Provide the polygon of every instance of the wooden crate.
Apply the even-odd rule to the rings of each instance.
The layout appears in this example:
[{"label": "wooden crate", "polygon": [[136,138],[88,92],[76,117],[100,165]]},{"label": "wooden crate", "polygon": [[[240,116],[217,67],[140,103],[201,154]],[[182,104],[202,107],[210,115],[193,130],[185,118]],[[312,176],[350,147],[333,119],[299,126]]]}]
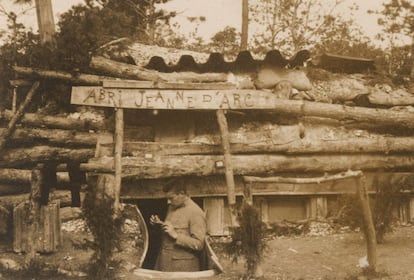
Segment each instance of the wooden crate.
[{"label": "wooden crate", "polygon": [[[60,212],[60,200],[55,200],[46,205],[41,207],[39,213],[40,214],[39,221],[39,227],[34,236],[35,244],[32,244],[37,252],[46,253],[56,252],[58,247],[61,243],[61,235]],[[30,228],[28,223],[29,211],[29,206],[28,202],[23,202],[13,209],[13,227],[14,231],[13,248],[14,252],[28,252],[29,248],[28,240],[28,236]]]}]

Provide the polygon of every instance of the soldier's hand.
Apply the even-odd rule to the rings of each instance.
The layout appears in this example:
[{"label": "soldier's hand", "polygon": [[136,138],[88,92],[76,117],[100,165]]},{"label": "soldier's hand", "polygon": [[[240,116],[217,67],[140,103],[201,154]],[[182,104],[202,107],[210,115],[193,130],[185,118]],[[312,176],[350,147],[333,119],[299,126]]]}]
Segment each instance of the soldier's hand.
[{"label": "soldier's hand", "polygon": [[166,221],[162,226],[162,227],[164,231],[165,232],[171,237],[174,239],[177,239],[178,235],[173,226],[169,221]]},{"label": "soldier's hand", "polygon": [[163,223],[158,216],[159,215],[151,215],[150,218],[150,224],[153,225],[159,224],[162,225]]}]

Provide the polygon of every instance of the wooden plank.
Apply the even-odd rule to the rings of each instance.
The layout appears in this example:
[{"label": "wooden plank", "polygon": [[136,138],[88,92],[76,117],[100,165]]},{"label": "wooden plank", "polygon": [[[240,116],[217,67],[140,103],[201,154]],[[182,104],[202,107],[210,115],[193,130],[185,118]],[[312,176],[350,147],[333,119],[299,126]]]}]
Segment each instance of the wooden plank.
[{"label": "wooden plank", "polygon": [[343,105],[283,99],[277,98],[271,92],[256,90],[168,90],[106,89],[102,87],[73,87],[71,100],[72,104],[107,107],[113,107],[137,109],[159,109],[182,110],[198,110],[237,109],[266,109],[273,110],[281,114],[291,114],[305,116],[311,116],[336,119],[337,120],[350,120],[379,123],[383,126],[400,126],[414,128],[414,113],[389,110],[347,106]]},{"label": "wooden plank", "polygon": [[72,87],[71,104],[107,107],[114,107],[136,109],[170,109],[174,110],[209,109],[273,109],[276,100],[273,94],[265,91],[243,90],[168,90],[146,89],[116,88],[88,87]]},{"label": "wooden plank", "polygon": [[206,212],[206,217],[207,227],[209,235],[214,236],[219,236],[224,234],[224,199],[221,197],[217,198],[213,197],[203,198],[203,208]]},{"label": "wooden plank", "polygon": [[310,197],[308,200],[306,208],[306,215],[308,219],[322,219],[326,218],[327,212],[327,197],[325,196],[318,196],[316,197]]}]

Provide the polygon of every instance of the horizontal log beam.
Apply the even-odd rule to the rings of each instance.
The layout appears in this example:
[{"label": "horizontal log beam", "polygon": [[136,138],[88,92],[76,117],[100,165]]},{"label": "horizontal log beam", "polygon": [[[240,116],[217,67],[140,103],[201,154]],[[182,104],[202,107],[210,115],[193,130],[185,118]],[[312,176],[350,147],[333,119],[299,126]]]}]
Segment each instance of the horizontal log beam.
[{"label": "horizontal log beam", "polygon": [[58,163],[70,161],[81,162],[85,162],[94,156],[94,149],[77,149],[57,147],[45,146],[36,146],[29,148],[22,148],[8,149],[4,151],[0,157],[0,167],[7,168],[22,168],[26,169],[31,168],[38,163],[45,162],[53,162]]},{"label": "horizontal log beam", "polygon": [[315,183],[319,184],[325,182],[342,180],[350,178],[356,178],[364,176],[362,171],[353,171],[349,170],[338,174],[330,175],[326,175],[322,177],[308,177],[304,178],[284,177],[263,177],[247,176],[243,176],[244,182],[249,183],[283,183],[306,184],[310,184]]},{"label": "horizontal log beam", "polygon": [[[99,134],[95,133],[83,132],[79,132],[75,130],[54,129],[34,128],[17,128],[11,137],[14,146],[17,144],[21,145],[22,144],[32,145],[41,141],[45,144],[56,145],[64,145],[65,147],[72,146],[83,146],[92,147],[96,145],[97,139]],[[4,129],[0,127],[0,135]]]},{"label": "horizontal log beam", "polygon": [[[284,143],[277,143],[277,139],[270,138],[264,141],[256,143],[231,143],[231,150],[233,154],[272,153],[299,154],[322,153],[384,153],[414,152],[414,138],[410,137],[386,137],[372,134],[372,138],[367,138],[359,137],[344,139],[332,139],[327,140],[321,139],[300,139],[299,135],[297,139]],[[217,144],[195,143],[172,143],[150,142],[139,141],[137,142],[125,142],[123,154],[127,156],[180,155],[222,154],[222,150],[221,146]],[[108,150],[114,147],[110,144],[106,144]]]},{"label": "horizontal log beam", "polygon": [[[28,193],[26,194],[22,194],[10,195],[0,196],[0,205],[1,205],[9,209],[10,209],[29,199],[30,194]],[[53,191],[50,195],[50,200],[60,200],[60,206],[62,207],[71,205],[71,195],[70,191],[64,190],[59,190],[57,191]]]},{"label": "horizontal log beam", "polygon": [[[355,178],[344,178],[338,180],[308,183],[264,182],[251,182],[251,189],[254,196],[271,195],[327,195],[350,194],[355,194]],[[165,198],[165,194],[163,191],[163,187],[168,179],[154,179],[152,180],[127,180],[123,182],[121,197],[124,199],[136,199]],[[210,176],[206,177],[192,177],[191,180],[185,181],[188,194],[192,197],[221,197],[225,198],[227,194],[227,188],[225,180],[223,176]],[[389,182],[390,186],[403,181],[411,181],[414,177],[414,173],[406,173],[364,172],[368,189],[372,193],[374,193],[378,182]],[[235,193],[238,197],[243,195],[244,182],[241,176],[235,176]],[[300,174],[294,173],[298,176],[309,176],[309,174]],[[285,174],[282,176],[291,177],[293,174]],[[310,178],[301,177],[295,179],[302,179],[306,180]],[[414,192],[414,187],[411,187],[411,192]],[[314,176],[319,176],[319,173]]]},{"label": "horizontal log beam", "polygon": [[[30,113],[26,113],[23,117],[20,122],[25,125],[36,127],[42,127],[62,129],[87,131],[90,130],[105,130],[105,123],[102,121],[89,120],[73,119],[67,117],[53,116],[45,115]],[[0,118],[7,120],[10,120],[13,116],[13,112],[9,110],[4,110],[1,114]]]},{"label": "horizontal log beam", "polygon": [[[31,180],[31,170],[19,169],[11,169],[3,168],[1,169],[0,170],[0,183],[24,184],[30,184]],[[57,172],[57,178],[58,184],[64,184],[66,185],[69,181],[69,177],[67,173],[68,172]]]},{"label": "horizontal log beam", "polygon": [[80,74],[72,74],[67,72],[61,71],[46,70],[42,69],[26,67],[17,66],[13,66],[13,70],[18,74],[25,77],[29,77],[33,79],[55,79],[67,82],[74,84],[97,85],[102,85],[103,80],[114,80],[114,78],[102,76],[78,73]]},{"label": "horizontal log beam", "polygon": [[[414,154],[410,153],[405,155],[385,155],[369,154],[347,155],[340,154],[328,155],[306,155],[296,156],[274,155],[232,155],[232,161],[234,164],[234,174],[241,175],[245,175],[274,174],[280,172],[340,172],[346,170],[389,170],[412,169],[414,166]],[[134,157],[122,158],[122,163],[123,177],[150,178],[158,178],[190,175],[201,176],[205,176],[224,173],[223,164],[224,159],[223,156],[213,155],[180,155],[174,156]],[[113,157],[106,157],[99,159],[95,159],[81,165],[81,170],[92,172],[113,172]]]}]

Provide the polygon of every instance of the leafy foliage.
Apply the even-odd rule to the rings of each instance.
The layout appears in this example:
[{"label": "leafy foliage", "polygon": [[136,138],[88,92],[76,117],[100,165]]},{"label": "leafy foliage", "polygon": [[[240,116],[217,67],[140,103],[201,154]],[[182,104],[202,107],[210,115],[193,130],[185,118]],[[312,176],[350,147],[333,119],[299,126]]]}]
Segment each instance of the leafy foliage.
[{"label": "leafy foliage", "polygon": [[93,279],[111,279],[115,276],[113,274],[115,270],[109,267],[118,265],[111,259],[115,248],[119,248],[122,220],[122,219],[115,216],[115,211],[113,206],[114,199],[106,194],[98,193],[98,187],[90,186],[87,190],[82,208],[86,222],[94,238],[94,242],[92,248],[94,252],[90,262],[89,276]]},{"label": "leafy foliage", "polygon": [[210,47],[212,51],[219,52],[228,57],[232,58],[236,57],[240,49],[240,36],[234,27],[227,26],[221,31],[216,33],[211,39]]},{"label": "leafy foliage", "polygon": [[[386,234],[392,231],[395,220],[394,212],[401,204],[400,191],[410,187],[414,179],[414,177],[407,177],[401,180],[396,180],[390,175],[389,177],[382,180],[376,179],[374,183],[376,187],[376,192],[374,198],[371,202],[372,215],[378,243],[384,242]],[[355,195],[341,195],[337,201],[337,219],[339,224],[348,226],[354,229],[359,227],[363,229],[362,211],[358,199]]]},{"label": "leafy foliage", "polygon": [[233,258],[234,263],[242,256],[246,261],[247,277],[249,279],[254,276],[255,269],[256,269],[263,259],[266,246],[265,239],[265,233],[266,229],[265,225],[260,219],[258,211],[252,206],[246,202],[242,202],[241,209],[237,216],[237,219],[239,223],[239,227],[234,228],[232,235],[232,241],[228,244],[227,251]]},{"label": "leafy foliage", "polygon": [[[296,1],[284,0],[262,0],[254,2],[251,8],[251,17],[254,24],[264,26],[264,31],[257,33],[253,36],[253,46],[257,53],[263,53],[267,50],[276,48],[292,54],[304,48],[309,48],[316,45],[321,45],[325,40],[329,41],[333,34],[335,38],[347,43],[349,36],[353,35],[350,26],[356,26],[352,22],[345,20],[338,15],[333,14],[335,10],[342,1],[340,0],[321,1],[301,0]],[[341,38],[345,33],[347,37]]]}]

